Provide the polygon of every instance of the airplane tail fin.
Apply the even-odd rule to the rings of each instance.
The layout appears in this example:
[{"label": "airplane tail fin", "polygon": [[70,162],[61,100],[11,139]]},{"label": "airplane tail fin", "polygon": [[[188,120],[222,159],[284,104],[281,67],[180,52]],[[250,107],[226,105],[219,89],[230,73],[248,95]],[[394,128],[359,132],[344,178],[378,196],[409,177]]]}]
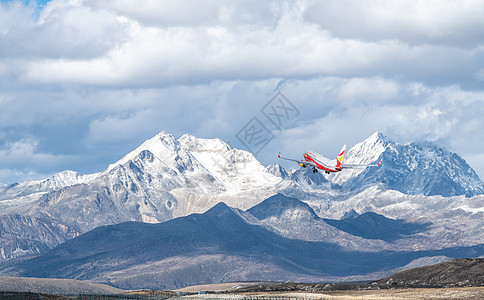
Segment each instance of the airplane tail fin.
[{"label": "airplane tail fin", "polygon": [[346,148],[346,145],[344,145],[341,150],[337,157],[336,162],[336,168],[341,168],[342,165],[344,160],[344,156]]}]

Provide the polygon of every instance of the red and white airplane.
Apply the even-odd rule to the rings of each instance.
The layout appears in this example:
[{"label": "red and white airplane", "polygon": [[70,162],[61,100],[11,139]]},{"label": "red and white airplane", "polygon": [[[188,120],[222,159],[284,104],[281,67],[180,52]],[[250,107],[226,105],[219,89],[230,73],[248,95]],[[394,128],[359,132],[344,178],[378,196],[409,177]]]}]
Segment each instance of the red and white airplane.
[{"label": "red and white airplane", "polygon": [[324,170],[328,174],[332,172],[339,172],[346,168],[362,168],[374,166],[380,166],[382,159],[375,165],[363,165],[347,164],[343,163],[344,159],[345,149],[346,151],[346,145],[344,145],[336,159],[332,160],[325,157],[324,156],[313,151],[308,151],[303,154],[304,160],[299,160],[281,157],[281,153],[279,151],[278,157],[287,160],[297,162],[301,167],[305,168],[310,165],[313,169],[313,173],[315,173],[319,170]]}]

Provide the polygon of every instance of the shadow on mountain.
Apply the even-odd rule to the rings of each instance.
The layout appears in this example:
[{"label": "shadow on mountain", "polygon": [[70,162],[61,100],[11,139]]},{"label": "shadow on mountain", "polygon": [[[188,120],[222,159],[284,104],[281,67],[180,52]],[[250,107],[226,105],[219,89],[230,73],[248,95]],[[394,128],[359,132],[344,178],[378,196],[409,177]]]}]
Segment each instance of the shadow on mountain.
[{"label": "shadow on mountain", "polygon": [[368,239],[377,239],[391,242],[418,233],[426,231],[431,225],[431,223],[413,223],[398,219],[391,219],[379,214],[372,212],[367,212],[360,215],[344,218],[340,220],[328,219],[323,219],[326,223],[350,234]]},{"label": "shadow on mountain", "polygon": [[[155,273],[163,280],[172,280],[162,285],[166,288],[180,287],[182,281],[184,286],[202,283],[209,275],[215,283],[224,280],[223,275],[230,272],[238,275],[240,280],[245,279],[242,275],[253,271],[251,280],[267,280],[262,274],[271,274],[270,280],[285,280],[306,277],[316,278],[324,276],[347,276],[364,274],[401,267],[420,257],[443,255],[453,258],[484,256],[484,246],[462,247],[430,251],[395,252],[391,251],[371,252],[346,251],[338,245],[321,242],[311,242],[285,238],[259,226],[249,224],[224,203],[220,203],[204,214],[194,214],[157,224],[130,222],[100,227],[62,244],[43,255],[16,263],[12,261],[0,269],[5,274],[6,270],[19,276],[60,278],[93,279],[108,273],[133,268],[151,266],[157,262],[178,258],[184,258],[176,261],[176,270],[158,268],[150,273],[134,274],[129,276],[139,276],[136,282],[137,288],[159,288],[162,284],[150,282]],[[250,266],[242,264],[224,263],[224,257],[236,258],[238,262],[250,262],[255,264],[259,270],[279,270],[276,272],[266,273],[249,270]],[[125,284],[119,283],[114,285],[121,288],[132,288],[135,284]],[[212,257],[211,261],[199,260],[200,257]]]}]

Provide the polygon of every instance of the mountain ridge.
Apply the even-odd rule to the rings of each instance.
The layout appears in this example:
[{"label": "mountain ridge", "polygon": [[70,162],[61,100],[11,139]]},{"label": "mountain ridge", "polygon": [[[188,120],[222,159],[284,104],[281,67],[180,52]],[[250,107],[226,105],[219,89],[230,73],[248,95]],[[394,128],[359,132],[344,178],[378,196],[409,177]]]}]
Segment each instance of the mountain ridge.
[{"label": "mountain ridge", "polygon": [[[420,143],[412,142],[405,144],[395,143],[388,137],[377,131],[363,141],[357,144],[347,151],[345,158],[345,163],[366,164],[374,163],[382,158],[384,162],[380,168],[350,169],[343,172],[311,178],[311,174],[304,174],[304,179],[298,178],[301,174],[297,172],[290,174],[278,164],[270,165],[263,170],[259,162],[259,171],[284,179],[291,176],[291,181],[304,181],[309,178],[308,184],[325,186],[323,188],[337,188],[341,186],[350,190],[357,190],[369,185],[381,182],[387,184],[388,188],[394,189],[410,194],[438,195],[439,188],[444,189],[441,195],[447,196],[462,195],[471,196],[484,193],[484,183],[464,159],[457,154],[450,152],[439,146],[431,143]],[[162,131],[114,163],[109,165],[106,170],[98,173],[84,174],[69,170],[63,171],[44,180],[30,181],[8,185],[0,186],[0,198],[19,196],[26,196],[22,194],[9,194],[7,190],[14,189],[35,190],[35,192],[46,192],[77,184],[88,183],[112,170],[118,166],[134,159],[142,152],[147,150],[153,155],[160,158],[165,165],[173,165],[173,159],[181,170],[195,167],[204,168],[211,165],[229,167],[231,163],[237,162],[232,153],[237,150],[246,157],[250,156],[248,161],[256,161],[252,154],[231,147],[220,139],[202,139],[186,134],[177,139],[169,133]],[[431,181],[439,183],[433,188],[418,185],[415,180],[397,185],[394,178],[403,176],[421,178],[431,177]],[[420,169],[429,169],[446,175],[445,181],[441,182],[427,173],[413,174]],[[200,164],[202,153],[217,152],[221,153],[220,157],[208,157],[208,161]],[[436,160],[437,153],[452,163],[437,164]],[[394,171],[396,166],[405,167],[404,172],[399,174]],[[427,165],[425,159],[418,159],[423,156],[429,159]],[[452,187],[447,190],[445,188],[449,183]],[[454,161],[457,168],[451,167]],[[399,157],[404,154],[409,154],[404,157]],[[446,173],[446,168],[451,171]],[[415,155],[420,153],[424,155]]]},{"label": "mountain ridge", "polygon": [[[410,194],[394,194],[391,183],[403,175],[409,177],[416,175],[428,178],[434,186],[422,186],[429,194],[438,186],[439,176],[428,176],[424,173],[411,173],[408,166],[422,161],[411,159],[427,146],[407,146],[412,150],[395,152],[389,148],[397,148],[390,139],[377,132],[348,151],[348,162],[355,160],[371,163],[384,154],[393,159],[385,160],[381,167],[368,168],[357,174],[350,170],[326,176],[320,173],[313,173],[307,168],[289,172],[277,165],[268,168],[261,165],[251,153],[231,147],[220,139],[202,139],[186,134],[178,139],[164,131],[145,142],[100,173],[86,175],[70,171],[61,172],[44,181],[21,183],[14,186],[0,187],[0,221],[6,234],[0,237],[0,259],[7,259],[28,254],[37,255],[71,238],[100,226],[129,221],[156,223],[195,213],[201,213],[220,202],[244,210],[253,207],[269,197],[280,192],[303,201],[321,218],[338,218],[351,209],[356,209],[361,213],[371,211],[396,219],[414,219],[409,206],[396,209],[408,200],[414,205],[422,205],[417,198],[403,195],[419,194],[422,190],[421,182],[412,178],[393,188]],[[307,239],[320,240],[326,235],[334,239],[345,234],[318,223],[311,235],[304,233],[301,224],[311,220],[295,218],[285,224],[278,218],[259,220],[264,225],[288,237],[302,236]],[[447,215],[459,215],[461,219],[453,222],[472,222],[473,232],[479,236],[473,217],[481,212],[480,198],[466,200],[453,195],[450,199],[440,199]],[[395,203],[392,209],[380,206],[375,199],[384,203],[392,200],[382,199],[383,195],[400,199],[403,203]],[[425,218],[446,217],[424,205],[420,210],[428,212]],[[458,192],[467,193],[465,184],[459,189],[443,180],[441,185],[454,187],[448,193]],[[453,162],[447,158],[459,159],[445,151],[435,152],[443,154],[441,162]],[[461,179],[472,186],[473,173],[460,173],[458,169],[453,175],[470,176],[468,180]],[[466,245],[472,245],[472,238],[466,234],[454,241],[467,240]],[[423,196],[420,201],[432,203],[437,200]],[[480,180],[476,180],[474,190],[480,192]],[[397,156],[401,153],[411,152],[414,156]],[[432,238],[431,245],[437,245],[437,239]],[[435,165],[427,164],[429,172]],[[443,178],[451,176],[447,172]],[[465,166],[463,160],[459,166]],[[374,247],[368,242],[367,247]]]},{"label": "mountain ridge", "polygon": [[[267,279],[274,280],[309,280],[314,281],[375,272],[382,270],[394,270],[422,257],[441,255],[457,258],[473,254],[484,255],[484,245],[452,248],[432,251],[412,251],[408,252],[386,251],[372,252],[348,251],[338,245],[325,242],[313,242],[285,238],[260,226],[249,224],[224,203],[219,203],[203,214],[194,214],[157,224],[129,222],[99,227],[60,245],[43,255],[14,264],[12,260],[5,269],[22,276],[72,278],[105,282],[119,288],[177,288],[204,282],[209,278],[209,282],[233,280],[239,281]],[[146,281],[147,275],[156,280]],[[171,268],[159,268],[170,264]],[[184,259],[191,263],[181,263]],[[187,272],[191,272],[187,279]]]},{"label": "mountain ridge", "polygon": [[359,190],[363,187],[378,183],[385,183],[389,189],[393,189],[408,194],[422,194],[428,196],[436,195],[451,196],[464,195],[468,197],[484,194],[484,183],[462,157],[439,146],[431,143],[420,143],[412,142],[405,144],[397,143],[377,131],[364,141],[353,146],[346,154],[345,162],[353,164],[373,164],[382,159],[383,163],[378,167],[350,170],[326,177],[332,182],[340,185],[346,190]]}]

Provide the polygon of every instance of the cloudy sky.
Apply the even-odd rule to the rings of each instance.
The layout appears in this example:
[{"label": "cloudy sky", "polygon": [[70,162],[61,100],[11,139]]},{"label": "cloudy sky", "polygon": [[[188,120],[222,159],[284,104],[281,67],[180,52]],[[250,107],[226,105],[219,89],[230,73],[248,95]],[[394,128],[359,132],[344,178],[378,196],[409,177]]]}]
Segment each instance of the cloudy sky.
[{"label": "cloudy sky", "polygon": [[[482,178],[484,172],[484,1],[474,1],[343,1],[236,1],[77,0],[23,1],[0,1],[0,183],[11,183],[31,179],[40,179],[66,169],[89,173],[101,171],[147,139],[164,130],[178,137],[186,133],[205,138],[219,137],[236,147],[252,149],[263,164],[274,163],[278,150],[289,156],[299,157],[308,147],[330,156],[337,153],[342,144],[354,145],[378,130],[397,142],[428,141],[439,144],[464,157]],[[247,140],[247,129],[263,128],[267,133],[254,148],[254,140]],[[288,113],[282,123],[271,123],[284,113]]]}]

